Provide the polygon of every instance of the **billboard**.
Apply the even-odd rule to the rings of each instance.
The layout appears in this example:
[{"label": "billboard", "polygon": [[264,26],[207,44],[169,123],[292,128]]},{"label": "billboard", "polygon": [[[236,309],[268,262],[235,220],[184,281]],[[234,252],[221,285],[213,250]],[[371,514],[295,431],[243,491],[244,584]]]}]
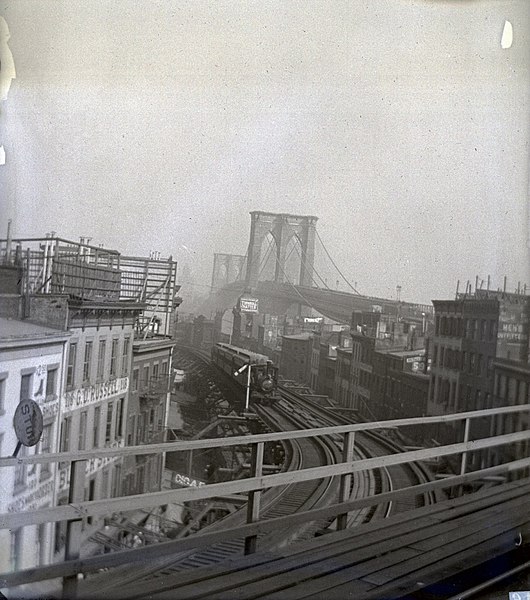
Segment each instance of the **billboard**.
[{"label": "billboard", "polygon": [[258,314],[258,299],[254,298],[247,298],[241,297],[239,300],[239,311],[243,313],[253,313]]}]

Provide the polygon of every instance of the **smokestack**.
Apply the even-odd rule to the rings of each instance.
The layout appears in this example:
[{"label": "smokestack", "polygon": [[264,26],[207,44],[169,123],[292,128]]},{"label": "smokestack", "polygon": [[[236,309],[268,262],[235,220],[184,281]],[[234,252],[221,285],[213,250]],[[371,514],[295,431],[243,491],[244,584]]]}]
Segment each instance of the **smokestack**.
[{"label": "smokestack", "polygon": [[507,276],[505,274],[504,278],[503,291],[503,293],[506,293],[507,281]]}]

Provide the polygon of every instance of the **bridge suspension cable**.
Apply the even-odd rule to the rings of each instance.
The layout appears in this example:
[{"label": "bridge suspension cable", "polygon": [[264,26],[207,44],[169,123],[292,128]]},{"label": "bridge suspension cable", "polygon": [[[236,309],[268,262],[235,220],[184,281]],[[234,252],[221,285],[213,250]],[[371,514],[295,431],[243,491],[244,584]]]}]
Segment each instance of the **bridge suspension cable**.
[{"label": "bridge suspension cable", "polygon": [[[310,307],[315,311],[319,312],[311,303],[308,299],[304,297],[293,283],[289,279],[276,254],[275,258],[278,265],[283,274],[286,281],[293,289],[296,293],[304,302],[304,304]],[[287,258],[291,255],[292,249]],[[270,240],[269,243],[270,245]]]},{"label": "bridge suspension cable", "polygon": [[316,235],[328,257],[335,268],[342,278],[346,283],[357,295],[361,295],[351,284],[346,278],[338,267],[328,251],[321,238],[319,234],[317,229],[315,227],[315,231]]},{"label": "bridge suspension cable", "polygon": [[[298,255],[300,258],[302,266],[303,265],[306,272],[314,283],[316,287],[320,289],[320,287],[313,277],[312,273],[305,263],[306,255],[300,242],[300,248],[301,252],[298,251],[298,248],[296,248],[296,242],[293,247],[295,247]],[[313,271],[327,289],[330,289],[325,280],[321,276],[313,264]],[[287,224],[294,236],[300,241],[298,236],[295,230],[291,224],[287,222]]]}]

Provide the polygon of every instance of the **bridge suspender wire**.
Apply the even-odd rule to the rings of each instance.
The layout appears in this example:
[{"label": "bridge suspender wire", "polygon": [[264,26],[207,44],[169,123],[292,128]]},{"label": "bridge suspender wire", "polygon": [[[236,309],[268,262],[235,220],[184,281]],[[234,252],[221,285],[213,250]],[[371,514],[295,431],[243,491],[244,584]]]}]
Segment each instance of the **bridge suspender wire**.
[{"label": "bridge suspender wire", "polygon": [[[298,256],[300,257],[301,263],[304,267],[305,271],[310,277],[313,282],[318,289],[320,287],[313,277],[312,273],[308,268],[305,262],[304,255],[306,258],[306,254],[303,249],[300,242],[301,254],[296,247],[296,243],[293,245],[296,249]],[[326,282],[320,275],[317,270],[313,264],[313,271],[327,289],[330,289]],[[287,224],[291,231],[293,235],[300,241],[296,232],[291,224],[287,222]]]},{"label": "bridge suspender wire", "polygon": [[259,279],[267,264],[270,257],[271,253],[274,248],[274,247],[270,239],[267,238],[268,244],[269,244],[264,256],[261,261],[259,267],[259,271],[257,280],[259,281]]},{"label": "bridge suspender wire", "polygon": [[317,229],[315,227],[315,232],[318,238],[328,257],[337,271],[350,288],[358,295],[361,295],[351,284],[346,278],[340,270],[329,253],[320,236]]},{"label": "bridge suspender wire", "polygon": [[[275,254],[276,261],[285,278],[287,282],[293,289],[297,294],[303,300],[305,305],[309,306],[314,310],[318,312],[319,312],[311,303],[311,302],[304,297],[296,287],[289,279],[276,255]],[[290,257],[290,252],[289,255]],[[288,256],[286,259],[287,260]]]},{"label": "bridge suspender wire", "polygon": [[[298,255],[300,257],[301,263],[304,267],[306,272],[308,273],[311,280],[315,285],[317,289],[320,289],[320,287],[312,275],[310,270],[308,269],[303,260],[302,254],[298,251],[298,248],[296,248],[296,243],[293,247],[295,248]],[[326,282],[325,282],[319,274],[317,270],[313,267],[313,271],[318,277],[321,280],[325,287],[329,289]]]}]

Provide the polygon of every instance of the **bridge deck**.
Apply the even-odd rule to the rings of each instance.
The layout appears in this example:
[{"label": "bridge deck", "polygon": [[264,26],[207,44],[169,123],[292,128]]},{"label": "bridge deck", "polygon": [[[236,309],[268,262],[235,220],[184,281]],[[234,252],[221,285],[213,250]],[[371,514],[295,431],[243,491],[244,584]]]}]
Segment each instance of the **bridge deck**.
[{"label": "bridge deck", "polygon": [[154,579],[122,588],[112,597],[166,599],[177,598],[218,600],[225,599],[276,598],[281,600],[305,598],[339,599],[348,598],[364,599],[399,598],[443,581],[449,577],[514,549],[521,533],[524,538],[530,531],[530,513],[527,509],[530,480],[525,479],[431,506],[425,507],[352,529],[331,533],[319,538],[295,544],[277,551],[230,559],[216,565]]}]

